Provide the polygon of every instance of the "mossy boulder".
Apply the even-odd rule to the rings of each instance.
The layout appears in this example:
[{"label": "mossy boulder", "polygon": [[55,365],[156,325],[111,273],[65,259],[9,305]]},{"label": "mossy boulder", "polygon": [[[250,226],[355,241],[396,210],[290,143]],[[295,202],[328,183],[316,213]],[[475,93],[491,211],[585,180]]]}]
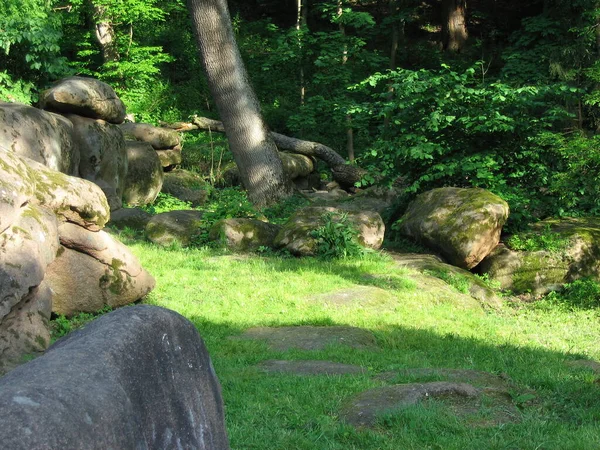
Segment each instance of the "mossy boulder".
[{"label": "mossy boulder", "polygon": [[62,246],[56,259],[48,266],[45,279],[52,291],[52,311],[59,314],[70,315],[80,312],[96,312],[106,306],[117,307],[132,303],[142,298],[154,288],[155,282],[153,277],[142,267],[137,259],[125,245],[117,241],[104,231],[91,232],[74,224],[65,223],[59,227],[59,235]]},{"label": "mossy boulder", "polygon": [[164,174],[160,159],[150,144],[142,142],[132,141],[126,141],[125,145],[128,163],[127,164],[127,172],[123,194],[123,202],[131,206],[139,206],[153,203],[162,188],[164,179]]},{"label": "mossy boulder", "polygon": [[149,144],[156,150],[165,150],[181,145],[179,134],[177,131],[171,129],[158,127],[145,123],[126,122],[119,126],[127,137],[131,137],[138,141],[141,141]]},{"label": "mossy boulder", "polygon": [[216,222],[211,228],[209,234],[210,239],[217,242],[230,250],[243,252],[256,250],[261,247],[272,247],[274,239],[281,228],[281,226],[260,221],[255,219],[238,218],[232,219],[224,219]]},{"label": "mossy boulder", "polygon": [[385,227],[380,215],[374,211],[345,212],[340,209],[332,207],[306,207],[296,212],[281,229],[275,238],[274,245],[278,247],[283,247],[292,253],[301,256],[315,255],[317,248],[317,240],[310,234],[315,230],[325,224],[328,214],[334,219],[346,215],[349,225],[355,228],[358,233],[358,243],[366,247],[376,249],[380,248],[383,242]]},{"label": "mossy boulder", "polygon": [[74,135],[79,146],[81,158],[79,168],[80,176],[100,186],[108,200],[111,210],[119,209],[122,205],[122,198],[125,187],[126,178],[128,167],[128,161],[124,137],[119,127],[103,120],[95,120],[71,114],[67,116],[74,126]]},{"label": "mossy boulder", "polygon": [[41,108],[62,113],[69,113],[76,114],[94,119],[98,119],[117,124],[122,123],[125,117],[125,107],[123,103],[118,97],[112,87],[105,83],[95,79],[73,76],[59,81],[51,88],[42,93],[40,100]]},{"label": "mossy boulder", "polygon": [[149,221],[145,229],[147,238],[154,243],[161,246],[168,246],[177,242],[184,247],[190,245],[193,241],[194,237],[199,234],[202,221],[203,212],[196,210],[183,210],[179,211],[172,211],[158,214]]},{"label": "mossy boulder", "polygon": [[583,277],[589,277],[600,280],[600,218],[590,217],[586,218],[571,218],[549,219],[539,222],[533,226],[531,231],[523,235],[522,241],[534,236],[538,240],[541,235],[552,236],[552,241],[559,244],[550,250],[516,251],[504,245],[498,246],[490,255],[483,260],[478,269],[500,284],[502,288],[510,290],[516,294],[528,293],[534,296],[539,296],[561,288],[564,284]]},{"label": "mossy boulder", "polygon": [[206,184],[202,177],[195,173],[184,169],[175,169],[165,173],[162,192],[169,194],[183,201],[189,202],[194,207],[200,206],[206,203],[208,196],[208,192],[206,189]]},{"label": "mossy boulder", "polygon": [[0,102],[0,147],[38,162],[51,169],[67,174],[77,176],[79,172],[79,150],[73,135],[73,126],[71,122],[62,116],[18,103],[8,103]]},{"label": "mossy boulder", "polygon": [[448,187],[431,190],[420,195],[412,202],[398,223],[400,232],[441,254],[450,264],[467,269],[475,267],[498,244],[502,227],[508,218],[509,208],[505,201],[488,191],[477,188],[468,189]]},{"label": "mossy boulder", "polygon": [[8,227],[15,217],[19,215],[21,206],[27,203],[31,203],[43,206],[51,210],[63,221],[73,222],[92,230],[100,230],[109,219],[109,209],[106,197],[100,188],[93,183],[80,178],[72,177],[50,169],[39,163],[19,156],[0,148],[0,231]]}]

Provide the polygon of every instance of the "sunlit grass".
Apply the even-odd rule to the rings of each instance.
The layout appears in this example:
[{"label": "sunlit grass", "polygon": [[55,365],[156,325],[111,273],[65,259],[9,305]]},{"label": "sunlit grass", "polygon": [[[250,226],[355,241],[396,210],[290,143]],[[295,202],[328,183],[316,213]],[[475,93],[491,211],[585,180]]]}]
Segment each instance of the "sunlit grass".
[{"label": "sunlit grass", "polygon": [[[600,315],[596,309],[573,311],[553,307],[537,308],[530,305],[506,306],[499,310],[484,309],[468,297],[451,288],[442,290],[426,283],[418,273],[397,267],[387,257],[369,256],[362,260],[324,261],[312,258],[299,259],[273,256],[226,255],[210,249],[164,250],[142,241],[130,241],[130,247],[157,280],[157,286],[146,302],[175,310],[190,319],[197,326],[208,347],[223,388],[228,429],[233,449],[394,449],[455,448],[576,449],[599,448],[600,386],[592,371],[569,367],[564,361],[584,357],[600,360]],[[481,370],[509,377],[520,388],[534,390],[536,402],[522,409],[519,421],[501,426],[475,427],[451,415],[444,408],[428,407],[413,408],[383,420],[377,430],[355,430],[339,420],[338,413],[346,398],[383,383],[373,376],[381,372],[420,367],[439,367]],[[272,351],[262,342],[230,340],[249,327],[295,325],[353,325],[371,330],[377,339],[378,350],[358,350],[335,346],[319,351]],[[265,375],[254,366],[267,359],[320,359],[360,365],[368,370],[363,376],[319,376]],[[354,289],[365,293],[365,298],[346,303],[331,301],[330,293]],[[400,377],[396,382],[411,382]]]}]

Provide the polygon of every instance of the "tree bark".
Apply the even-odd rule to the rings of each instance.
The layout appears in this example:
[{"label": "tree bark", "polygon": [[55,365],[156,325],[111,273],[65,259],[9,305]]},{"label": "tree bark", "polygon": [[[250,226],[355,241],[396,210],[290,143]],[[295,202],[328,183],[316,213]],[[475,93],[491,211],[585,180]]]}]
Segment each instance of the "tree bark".
[{"label": "tree bark", "polygon": [[260,207],[274,203],[293,194],[292,185],[284,174],[283,167],[275,144],[270,136],[261,114],[258,101],[248,81],[247,75],[235,39],[226,0],[188,0],[188,6],[201,58],[207,77],[209,88],[214,99],[228,139],[230,148],[240,172],[240,177],[252,203]]},{"label": "tree bark", "polygon": [[116,38],[112,22],[106,17],[106,7],[92,2],[92,7],[95,24],[95,32],[96,38],[101,48],[104,63],[118,61],[120,57],[117,46]]},{"label": "tree bark", "polygon": [[[354,137],[352,125],[352,121],[351,117],[348,113],[345,118],[346,126],[346,149],[349,161],[354,161],[355,157],[354,146]],[[348,46],[345,42],[343,46],[342,57],[342,65],[346,64],[348,60]],[[338,0],[337,5],[337,14],[339,19],[343,14],[343,0]],[[345,27],[342,21],[340,19],[339,26],[339,30],[343,37],[345,37],[346,33]]]},{"label": "tree bark", "polygon": [[442,43],[444,51],[460,52],[464,47],[468,38],[468,33],[466,23],[466,0],[442,0]]}]

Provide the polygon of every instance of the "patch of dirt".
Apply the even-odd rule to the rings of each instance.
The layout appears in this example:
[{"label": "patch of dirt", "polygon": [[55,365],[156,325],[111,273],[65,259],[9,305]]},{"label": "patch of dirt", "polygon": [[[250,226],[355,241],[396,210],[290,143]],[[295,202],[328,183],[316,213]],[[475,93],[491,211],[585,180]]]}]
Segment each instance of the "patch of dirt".
[{"label": "patch of dirt", "polygon": [[468,383],[440,382],[416,383],[396,385],[377,388],[363,392],[348,402],[342,411],[341,416],[344,421],[356,427],[373,427],[379,424],[380,418],[386,415],[401,413],[401,411],[420,403],[427,406],[427,402],[437,402],[457,416],[466,421],[470,426],[477,427],[495,426],[518,421],[520,417],[520,413],[508,394],[491,389],[479,389]]},{"label": "patch of dirt", "polygon": [[596,374],[600,375],[600,362],[592,360],[587,360],[582,359],[578,360],[568,361],[566,364],[571,367],[578,368],[583,368],[592,370]]},{"label": "patch of dirt", "polygon": [[359,366],[340,363],[330,361],[314,360],[302,360],[298,361],[282,360],[266,360],[257,365],[259,369],[269,373],[280,373],[298,375],[335,375],[358,374],[366,373],[366,369]]},{"label": "patch of dirt", "polygon": [[359,349],[376,348],[376,342],[372,332],[360,328],[344,326],[293,326],[289,327],[257,327],[248,329],[240,336],[234,337],[234,339],[253,340],[261,340],[266,341],[270,348],[274,350],[284,351],[292,349],[311,350],[321,350],[331,345],[339,344]]},{"label": "patch of dirt", "polygon": [[390,371],[379,374],[374,378],[387,382],[392,382],[396,381],[398,377],[411,378],[420,381],[446,381],[470,383],[475,386],[485,388],[494,388],[508,392],[513,389],[507,376],[497,375],[486,372],[464,369],[430,368],[409,368],[396,371]]}]

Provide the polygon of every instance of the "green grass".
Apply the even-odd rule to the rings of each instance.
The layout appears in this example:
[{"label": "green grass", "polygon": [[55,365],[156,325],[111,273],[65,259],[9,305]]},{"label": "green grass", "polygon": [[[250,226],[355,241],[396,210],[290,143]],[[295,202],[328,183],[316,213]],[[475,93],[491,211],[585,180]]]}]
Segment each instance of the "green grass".
[{"label": "green grass", "polygon": [[[206,249],[160,249],[146,242],[131,240],[127,242],[158,283],[146,302],[175,310],[194,322],[208,347],[223,389],[228,431],[233,449],[591,449],[600,447],[600,387],[591,371],[569,367],[565,361],[582,357],[600,359],[600,315],[597,309],[538,308],[521,304],[487,312],[455,290],[439,291],[422,283],[417,273],[396,267],[384,257],[370,256],[357,260],[326,261],[312,258],[229,255]],[[422,367],[463,368],[508,375],[519,389],[535,391],[535,401],[524,407],[517,392],[513,403],[522,408],[519,422],[501,426],[477,427],[448,413],[447,409],[434,402],[383,418],[375,430],[356,430],[340,421],[337,414],[346,399],[366,389],[384,385],[373,376],[384,371]],[[262,342],[229,340],[250,326],[304,325],[353,325],[373,331],[380,350],[359,350],[336,346],[320,351],[271,351]],[[360,376],[302,376],[263,374],[253,366],[266,359],[320,359],[360,365],[369,370]],[[325,294],[361,286],[372,287],[382,295],[369,301],[346,305],[333,305],[323,300]],[[412,382],[399,376],[394,382]]]}]

